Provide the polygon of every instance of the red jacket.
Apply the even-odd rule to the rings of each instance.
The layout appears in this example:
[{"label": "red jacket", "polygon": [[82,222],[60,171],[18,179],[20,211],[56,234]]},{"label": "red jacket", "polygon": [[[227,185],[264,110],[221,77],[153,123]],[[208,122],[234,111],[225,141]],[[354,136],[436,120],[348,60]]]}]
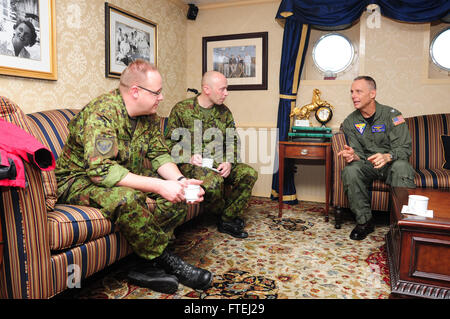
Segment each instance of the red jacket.
[{"label": "red jacket", "polygon": [[24,160],[35,165],[40,169],[46,171],[55,169],[55,159],[53,153],[41,143],[33,136],[17,126],[0,118],[0,167],[6,168],[11,166],[11,159],[14,164],[17,173],[15,178],[6,178],[0,179],[0,186],[8,186],[25,187],[26,183],[25,178],[25,170],[23,160]]}]

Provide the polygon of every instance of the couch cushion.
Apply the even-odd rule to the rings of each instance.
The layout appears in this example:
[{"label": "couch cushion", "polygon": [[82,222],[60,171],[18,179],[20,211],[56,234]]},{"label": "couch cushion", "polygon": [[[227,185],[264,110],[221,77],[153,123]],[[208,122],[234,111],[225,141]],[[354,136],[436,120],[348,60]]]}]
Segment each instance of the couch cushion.
[{"label": "couch cushion", "polygon": [[[57,110],[46,111],[28,114],[29,123],[32,128],[32,133],[40,142],[48,147],[52,152],[56,160],[57,159],[63,147],[68,135],[68,130],[67,125],[72,118],[79,110],[61,109]],[[46,172],[42,171],[41,173],[43,181],[44,193],[45,193],[47,210],[51,212],[54,208],[57,200],[57,183],[54,171],[50,171]]]},{"label": "couch cushion", "polygon": [[13,102],[4,96],[0,96],[0,117],[6,121],[11,123],[23,129],[27,132],[31,134],[31,129],[28,123],[26,115],[23,112],[18,106],[18,105]]},{"label": "couch cushion", "polygon": [[61,250],[82,244],[89,241],[108,235],[114,231],[114,225],[107,219],[103,215],[100,210],[90,207],[74,205],[56,204],[54,211],[48,212],[48,222],[50,250]]},{"label": "couch cushion", "polygon": [[414,168],[421,170],[424,169],[429,169],[433,170],[438,169],[442,169],[444,161],[444,152],[441,141],[441,135],[450,135],[450,113],[448,114],[436,114],[424,115],[407,118],[405,118],[412,138],[412,154],[410,158],[410,162]]},{"label": "couch cushion", "polygon": [[450,170],[442,169],[444,168],[438,169],[427,169],[423,168],[421,169],[416,169],[415,180],[416,187],[421,188],[429,188],[450,189]]}]

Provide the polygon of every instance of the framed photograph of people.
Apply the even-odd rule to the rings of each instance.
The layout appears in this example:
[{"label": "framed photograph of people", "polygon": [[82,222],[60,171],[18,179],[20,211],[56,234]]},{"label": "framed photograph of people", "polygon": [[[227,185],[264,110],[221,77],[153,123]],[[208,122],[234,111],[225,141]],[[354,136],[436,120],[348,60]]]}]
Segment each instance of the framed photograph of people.
[{"label": "framed photograph of people", "polygon": [[157,24],[147,19],[140,17],[108,3],[105,3],[105,42],[106,50],[105,54],[106,62],[106,77],[119,78],[122,72],[128,64],[137,59],[144,59],[157,66]]},{"label": "framed photograph of people", "polygon": [[214,70],[223,73],[228,81],[228,90],[267,90],[267,70],[268,56],[267,52],[268,44],[268,32],[260,32],[258,33],[250,33],[203,37],[202,46],[202,70],[204,74],[207,71]]},{"label": "framed photograph of people", "polygon": [[0,74],[31,78],[53,80],[57,80],[56,51],[56,29],[55,0],[10,0],[8,1],[0,1]]}]

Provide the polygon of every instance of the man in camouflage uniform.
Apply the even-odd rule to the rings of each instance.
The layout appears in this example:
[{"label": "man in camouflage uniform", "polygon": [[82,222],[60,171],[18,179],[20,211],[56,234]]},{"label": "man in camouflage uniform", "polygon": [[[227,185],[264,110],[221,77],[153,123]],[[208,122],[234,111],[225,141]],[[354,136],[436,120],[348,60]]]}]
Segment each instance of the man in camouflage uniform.
[{"label": "man in camouflage uniform", "polygon": [[[190,172],[194,178],[203,180],[206,191],[204,205],[205,209],[219,215],[218,230],[238,238],[246,238],[249,234],[244,230],[245,224],[242,214],[251,196],[252,190],[258,176],[257,171],[248,165],[240,162],[239,153],[240,142],[237,133],[232,113],[223,103],[228,94],[227,87],[227,80],[223,74],[213,71],[209,71],[202,77],[202,92],[195,97],[187,99],[176,104],[170,112],[166,134],[166,141],[171,150],[172,157],[176,158],[182,172]],[[202,158],[213,158],[217,173],[210,175],[210,168],[202,168]]]},{"label": "man in camouflage uniform", "polygon": [[[169,150],[159,129],[159,119],[156,113],[159,102],[163,100],[161,75],[154,66],[142,60],[137,60],[128,66],[121,75],[119,88],[96,98],[84,107],[69,124],[69,136],[61,154],[58,159],[55,172],[58,184],[58,199],[60,203],[91,206],[99,208],[104,215],[117,225],[135,253],[141,258],[140,268],[133,272],[130,279],[157,291],[172,293],[177,290],[178,281],[192,288],[203,289],[209,287],[213,275],[208,271],[189,265],[166,249],[173,235],[173,231],[184,219],[188,210],[184,195],[184,188],[189,184],[203,184],[200,180],[186,179],[171,158]],[[150,210],[147,204],[147,197],[156,201],[154,211]],[[202,188],[198,202],[202,201],[204,192]]]},{"label": "man in camouflage uniform", "polygon": [[414,179],[414,170],[407,160],[412,152],[412,140],[406,123],[401,113],[396,109],[380,104],[375,100],[376,94],[376,83],[371,77],[361,76],[354,79],[351,89],[353,103],[356,110],[349,115],[343,122],[343,129],[349,145],[345,145],[343,150],[339,152],[337,156],[343,156],[348,165],[344,168],[342,175],[344,190],[347,195],[351,210],[356,216],[357,225],[350,234],[350,238],[354,240],[362,240],[370,233],[374,231],[374,227],[370,203],[369,189],[374,179],[379,179],[394,187],[404,187],[415,188]]}]

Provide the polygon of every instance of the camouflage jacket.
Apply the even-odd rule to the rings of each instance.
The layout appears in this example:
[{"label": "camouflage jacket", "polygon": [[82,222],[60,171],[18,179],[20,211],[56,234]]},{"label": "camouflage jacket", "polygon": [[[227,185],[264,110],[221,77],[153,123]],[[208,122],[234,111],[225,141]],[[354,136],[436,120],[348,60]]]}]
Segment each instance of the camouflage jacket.
[{"label": "camouflage jacket", "polygon": [[343,121],[343,130],[348,140],[348,144],[353,148],[360,158],[364,160],[376,153],[391,153],[393,160],[400,159],[407,160],[412,152],[412,141],[408,127],[403,117],[399,111],[391,107],[380,104],[376,101],[376,112],[371,126],[364,118],[358,109],[353,112]]},{"label": "camouflage jacket", "polygon": [[215,165],[224,161],[232,163],[236,163],[240,162],[240,140],[237,133],[232,113],[225,104],[219,105],[213,105],[208,115],[204,112],[199,104],[196,96],[177,103],[171,110],[168,120],[168,124],[165,133],[166,142],[172,152],[172,156],[177,163],[187,163],[192,155],[196,154],[200,154],[204,157],[212,157],[215,161]]},{"label": "camouflage jacket", "polygon": [[147,116],[140,116],[136,118],[136,125],[133,132],[132,121],[128,115],[125,105],[119,90],[117,89],[100,96],[89,103],[69,123],[69,135],[57,162],[55,172],[58,184],[58,196],[69,190],[74,180],[78,178],[85,178],[92,183],[106,187],[112,187],[130,172],[150,176],[157,176],[156,170],[162,165],[172,160],[169,154],[169,150],[159,129],[159,118],[156,114]]}]

